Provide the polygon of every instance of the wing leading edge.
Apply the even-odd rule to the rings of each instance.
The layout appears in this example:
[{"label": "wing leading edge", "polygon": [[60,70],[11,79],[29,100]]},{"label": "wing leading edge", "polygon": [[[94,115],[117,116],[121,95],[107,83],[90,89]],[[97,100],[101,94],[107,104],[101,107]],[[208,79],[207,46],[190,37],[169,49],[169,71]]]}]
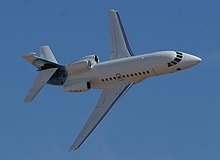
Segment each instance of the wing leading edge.
[{"label": "wing leading edge", "polygon": [[119,98],[121,98],[129,89],[133,84],[134,83],[128,83],[130,84],[119,85],[121,86],[105,89],[103,90],[99,100],[92,114],[91,115],[83,128],[73,144],[70,148],[69,150],[72,151],[78,149],[81,145],[87,138],[97,126],[105,116],[110,110]]},{"label": "wing leading edge", "polygon": [[109,12],[109,16],[110,34],[110,41],[111,55],[111,59],[116,59],[128,57],[133,56],[133,53],[128,42],[123,26],[118,12],[113,10],[110,10]]}]

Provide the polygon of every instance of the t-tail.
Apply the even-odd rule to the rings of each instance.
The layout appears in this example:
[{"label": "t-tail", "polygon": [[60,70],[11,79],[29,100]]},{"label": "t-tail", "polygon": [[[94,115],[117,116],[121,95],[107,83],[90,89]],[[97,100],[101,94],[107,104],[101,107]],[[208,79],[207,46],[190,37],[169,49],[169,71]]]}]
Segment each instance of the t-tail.
[{"label": "t-tail", "polygon": [[23,55],[22,57],[26,60],[32,64],[37,68],[39,72],[28,93],[24,100],[24,102],[29,102],[33,100],[39,92],[44,86],[44,85],[48,83],[48,82],[52,77],[52,76],[56,74],[55,72],[57,71],[61,68],[63,68],[63,66],[59,65],[56,60],[52,52],[49,47],[50,46],[43,46],[41,47],[40,48],[40,56],[36,56],[36,53],[31,53]]}]

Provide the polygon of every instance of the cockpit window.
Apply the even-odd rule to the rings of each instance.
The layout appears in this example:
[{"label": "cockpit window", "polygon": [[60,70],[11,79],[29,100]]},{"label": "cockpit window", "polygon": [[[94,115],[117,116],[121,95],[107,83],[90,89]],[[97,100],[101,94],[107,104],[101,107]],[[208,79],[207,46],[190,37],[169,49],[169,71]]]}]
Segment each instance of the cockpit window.
[{"label": "cockpit window", "polygon": [[182,58],[184,56],[180,55],[177,55],[178,58]]},{"label": "cockpit window", "polygon": [[172,62],[167,63],[168,67],[169,67],[173,66],[177,64],[182,60],[183,56],[184,55],[180,52],[176,52],[176,58],[175,56],[174,60],[170,61]]},{"label": "cockpit window", "polygon": [[174,61],[179,63],[181,60],[180,58],[175,58]]},{"label": "cockpit window", "polygon": [[176,52],[177,55],[184,55],[180,52]]},{"label": "cockpit window", "polygon": [[168,66],[169,67],[173,66],[169,61]]},{"label": "cockpit window", "polygon": [[172,61],[171,60],[171,64],[176,65],[177,63],[178,62]]}]

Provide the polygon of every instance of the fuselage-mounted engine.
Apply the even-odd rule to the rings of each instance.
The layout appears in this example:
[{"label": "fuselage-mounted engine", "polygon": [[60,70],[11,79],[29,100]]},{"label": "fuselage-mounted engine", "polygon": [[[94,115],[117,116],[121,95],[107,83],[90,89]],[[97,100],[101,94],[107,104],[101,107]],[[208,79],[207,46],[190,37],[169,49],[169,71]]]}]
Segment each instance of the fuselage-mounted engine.
[{"label": "fuselage-mounted engine", "polygon": [[99,62],[99,57],[96,55],[88,55],[90,56],[86,56],[79,59],[73,62],[66,66],[67,71],[72,73],[83,72],[87,71],[91,69],[93,65]]}]

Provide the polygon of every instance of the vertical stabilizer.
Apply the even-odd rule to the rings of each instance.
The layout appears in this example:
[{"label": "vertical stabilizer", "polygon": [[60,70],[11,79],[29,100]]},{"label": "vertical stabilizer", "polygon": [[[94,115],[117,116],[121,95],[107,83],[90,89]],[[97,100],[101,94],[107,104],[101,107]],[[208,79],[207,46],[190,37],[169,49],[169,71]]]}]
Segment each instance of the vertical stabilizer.
[{"label": "vertical stabilizer", "polygon": [[58,63],[55,58],[50,48],[48,47],[50,46],[41,46],[40,49],[40,57],[51,62],[58,64]]}]

